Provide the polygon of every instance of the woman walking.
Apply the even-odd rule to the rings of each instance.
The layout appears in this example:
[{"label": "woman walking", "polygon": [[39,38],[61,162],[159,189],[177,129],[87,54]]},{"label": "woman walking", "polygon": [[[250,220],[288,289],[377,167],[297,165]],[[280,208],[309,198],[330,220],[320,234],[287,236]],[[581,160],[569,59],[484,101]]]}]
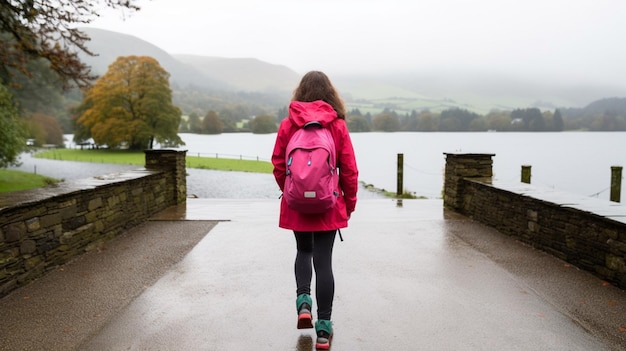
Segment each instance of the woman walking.
[{"label": "woman walking", "polygon": [[316,349],[329,349],[333,331],[331,319],[335,286],[332,265],[332,252],[336,234],[338,229],[347,227],[349,218],[356,206],[358,185],[358,172],[353,147],[345,120],[346,111],[343,102],[327,76],[323,72],[312,71],[304,75],[299,85],[295,90],[289,108],[289,115],[280,124],[272,156],[273,173],[279,187],[284,192],[287,173],[286,149],[288,144],[295,132],[310,122],[317,122],[329,131],[334,141],[336,153],[336,166],[339,170],[339,179],[336,192],[337,198],[336,205],[326,212],[315,214],[302,213],[289,207],[284,196],[281,201],[279,223],[279,227],[294,231],[297,251],[295,260],[296,302],[298,317],[297,328],[313,328],[312,315],[311,281],[314,268],[316,276],[315,297],[317,305],[317,319],[315,326],[317,336]]}]

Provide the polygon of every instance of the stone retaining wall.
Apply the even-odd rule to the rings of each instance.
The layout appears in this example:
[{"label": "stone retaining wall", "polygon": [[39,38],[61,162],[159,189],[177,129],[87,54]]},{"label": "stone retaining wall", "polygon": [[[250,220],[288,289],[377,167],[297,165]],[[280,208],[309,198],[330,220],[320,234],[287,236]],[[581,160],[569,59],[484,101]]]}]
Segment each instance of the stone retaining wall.
[{"label": "stone retaining wall", "polygon": [[623,289],[626,288],[626,208],[618,203],[548,191],[527,184],[517,185],[494,184],[492,180],[492,154],[446,154],[446,163],[444,193],[444,206],[497,229],[501,233],[513,236],[524,242],[562,259],[578,267],[589,271]]},{"label": "stone retaining wall", "polygon": [[0,194],[0,297],[62,265],[84,252],[101,248],[104,242],[148,219],[152,215],[172,205],[186,201],[185,157],[186,151],[164,150],[148,150],[146,154],[146,169],[62,183],[58,186],[4,194]]}]

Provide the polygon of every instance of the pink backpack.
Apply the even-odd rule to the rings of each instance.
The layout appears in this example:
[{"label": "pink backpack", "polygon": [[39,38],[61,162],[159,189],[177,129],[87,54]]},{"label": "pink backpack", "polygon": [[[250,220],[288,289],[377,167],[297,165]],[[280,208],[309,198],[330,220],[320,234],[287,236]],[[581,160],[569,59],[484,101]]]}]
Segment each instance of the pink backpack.
[{"label": "pink backpack", "polygon": [[334,140],[328,129],[323,128],[319,122],[310,122],[294,133],[286,148],[286,177],[283,195],[288,206],[292,209],[302,213],[313,214],[324,213],[335,206],[339,194],[337,190],[338,186],[338,175],[336,167],[336,152]]}]

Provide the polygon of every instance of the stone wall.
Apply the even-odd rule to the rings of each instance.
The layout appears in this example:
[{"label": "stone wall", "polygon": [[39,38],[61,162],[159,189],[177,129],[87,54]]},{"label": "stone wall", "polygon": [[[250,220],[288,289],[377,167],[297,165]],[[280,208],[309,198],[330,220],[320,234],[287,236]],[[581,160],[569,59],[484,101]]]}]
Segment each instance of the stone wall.
[{"label": "stone wall", "polygon": [[62,183],[57,186],[4,194],[0,194],[0,297],[66,263],[82,253],[102,247],[103,243],[128,229],[141,223],[154,214],[172,205],[185,201],[186,194],[185,161],[185,151],[163,150],[151,150],[146,152],[146,169]]},{"label": "stone wall", "polygon": [[513,236],[524,242],[562,259],[578,267],[589,271],[623,289],[626,288],[626,208],[618,203],[553,191],[522,183],[514,184],[506,184],[494,183],[491,177],[492,155],[478,154],[446,154],[446,168],[444,192],[444,206],[497,229],[501,233]]}]

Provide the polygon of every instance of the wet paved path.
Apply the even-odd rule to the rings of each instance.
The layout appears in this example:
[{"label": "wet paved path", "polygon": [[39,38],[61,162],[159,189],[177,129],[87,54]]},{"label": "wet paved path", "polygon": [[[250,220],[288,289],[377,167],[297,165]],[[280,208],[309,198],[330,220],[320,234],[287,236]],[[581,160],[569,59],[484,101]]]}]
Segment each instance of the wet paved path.
[{"label": "wet paved path", "polygon": [[[165,211],[149,222],[114,240],[104,252],[90,254],[1,300],[3,317],[0,321],[1,349],[97,350],[312,350],[314,332],[295,330],[295,284],[293,276],[295,245],[291,232],[276,228],[278,200],[208,199],[189,199],[186,206]],[[362,200],[344,234],[345,242],[336,241],[334,263],[337,286],[333,317],[336,331],[331,350],[626,350],[626,293],[548,255],[532,249],[464,217],[443,210],[441,200],[405,200],[400,208],[394,200]],[[165,262],[150,281],[142,272],[156,267],[118,259],[135,251],[142,262]],[[166,249],[178,235],[189,253],[172,257]],[[75,293],[70,289],[54,289],[56,285],[77,287]],[[129,289],[122,297],[110,292]],[[83,289],[88,276],[91,290]],[[97,267],[118,267],[110,272]],[[98,286],[108,286],[99,294]]]}]

